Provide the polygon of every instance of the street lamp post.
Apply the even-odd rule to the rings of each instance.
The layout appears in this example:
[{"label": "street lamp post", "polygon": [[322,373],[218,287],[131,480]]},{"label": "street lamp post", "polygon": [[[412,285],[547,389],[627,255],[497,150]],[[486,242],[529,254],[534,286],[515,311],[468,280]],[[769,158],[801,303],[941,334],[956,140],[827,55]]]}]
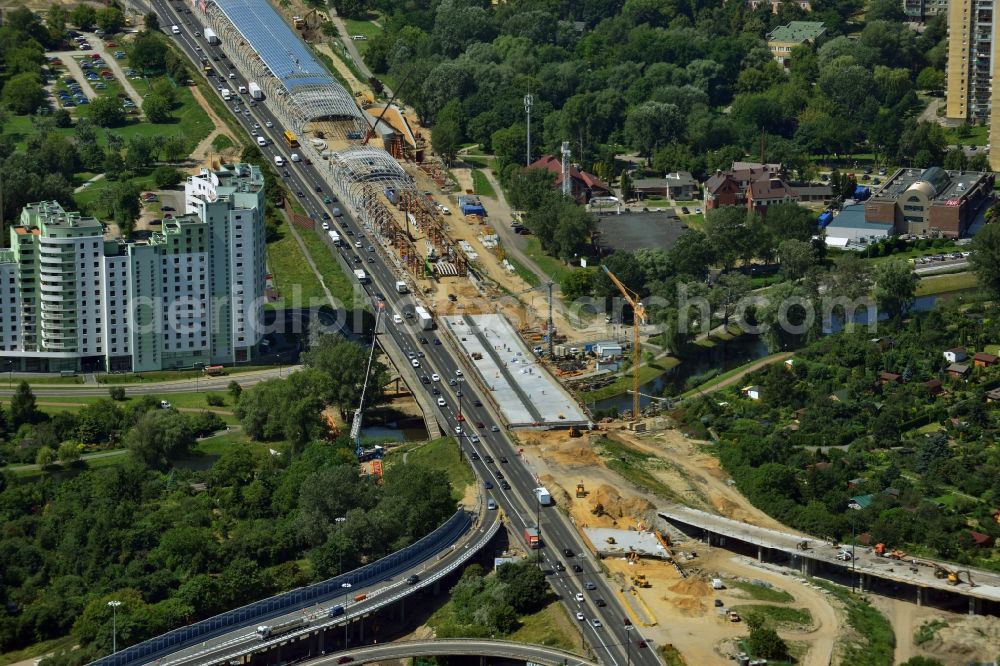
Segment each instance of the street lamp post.
[{"label": "street lamp post", "polygon": [[[341,584],[341,587],[344,592],[344,595],[342,605],[346,605],[346,598],[348,591],[352,586],[352,584],[346,582]],[[349,621],[345,616],[345,650],[348,644],[348,639]]]},{"label": "street lamp post", "polygon": [[113,650],[112,654],[115,654],[117,651],[116,634],[116,620],[117,608],[122,605],[122,602],[118,600],[112,600],[107,602],[108,606],[112,608],[113,612]]}]

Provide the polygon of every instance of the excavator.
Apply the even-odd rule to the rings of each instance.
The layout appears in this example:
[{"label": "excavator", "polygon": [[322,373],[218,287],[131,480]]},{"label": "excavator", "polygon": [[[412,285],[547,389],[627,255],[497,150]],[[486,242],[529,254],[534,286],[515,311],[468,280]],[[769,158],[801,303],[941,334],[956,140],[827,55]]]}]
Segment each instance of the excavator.
[{"label": "excavator", "polygon": [[934,564],[934,574],[937,579],[947,579],[948,584],[953,585],[957,585],[962,582],[960,576],[964,573],[966,577],[966,581],[970,588],[977,586],[973,581],[969,570],[960,570],[952,571],[938,564]]},{"label": "excavator", "polygon": [[581,482],[576,485],[576,498],[586,498],[587,494],[584,483]]}]

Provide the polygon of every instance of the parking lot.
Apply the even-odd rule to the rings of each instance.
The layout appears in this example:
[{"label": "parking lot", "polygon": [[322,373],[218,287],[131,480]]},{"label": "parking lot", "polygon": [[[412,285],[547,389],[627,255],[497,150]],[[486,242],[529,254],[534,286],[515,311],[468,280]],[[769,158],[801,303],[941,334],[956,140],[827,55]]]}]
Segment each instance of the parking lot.
[{"label": "parking lot", "polygon": [[[72,40],[78,47],[78,51],[65,51],[48,54],[48,62],[55,75],[49,88],[53,96],[54,104],[72,111],[79,116],[87,116],[86,108],[96,97],[112,95],[119,99],[126,114],[136,116],[140,113],[139,105],[142,101],[137,98],[135,90],[127,91],[131,86],[119,79],[123,75],[141,79],[138,73],[130,69],[123,71],[117,62],[126,59],[126,52],[114,41],[100,42],[95,38],[79,35]],[[98,43],[99,50],[95,50],[94,43]]]}]

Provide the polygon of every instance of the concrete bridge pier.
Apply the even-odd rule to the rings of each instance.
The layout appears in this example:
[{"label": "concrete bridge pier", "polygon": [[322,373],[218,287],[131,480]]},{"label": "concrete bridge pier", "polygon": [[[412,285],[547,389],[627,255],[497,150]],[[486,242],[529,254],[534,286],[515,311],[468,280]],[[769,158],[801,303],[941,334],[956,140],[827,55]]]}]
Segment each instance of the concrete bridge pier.
[{"label": "concrete bridge pier", "polygon": [[757,561],[759,562],[763,562],[763,546],[758,546],[757,549]]},{"label": "concrete bridge pier", "polygon": [[918,607],[923,606],[925,599],[925,588],[917,586],[917,597],[916,602]]},{"label": "concrete bridge pier", "polygon": [[807,577],[812,577],[815,569],[815,561],[810,558],[806,557],[801,557],[801,574]]},{"label": "concrete bridge pier", "polygon": [[974,597],[969,597],[969,606],[968,615],[974,615],[979,614],[981,610],[981,599]]}]

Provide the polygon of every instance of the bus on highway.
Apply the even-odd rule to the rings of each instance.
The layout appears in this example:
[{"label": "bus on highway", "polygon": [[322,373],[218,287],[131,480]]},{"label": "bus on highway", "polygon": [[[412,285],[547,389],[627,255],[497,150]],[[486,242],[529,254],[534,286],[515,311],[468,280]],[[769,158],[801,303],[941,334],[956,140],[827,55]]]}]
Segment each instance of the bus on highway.
[{"label": "bus on highway", "polygon": [[290,130],[286,130],[282,133],[286,142],[290,148],[295,148],[299,147],[299,143],[295,135]]}]

